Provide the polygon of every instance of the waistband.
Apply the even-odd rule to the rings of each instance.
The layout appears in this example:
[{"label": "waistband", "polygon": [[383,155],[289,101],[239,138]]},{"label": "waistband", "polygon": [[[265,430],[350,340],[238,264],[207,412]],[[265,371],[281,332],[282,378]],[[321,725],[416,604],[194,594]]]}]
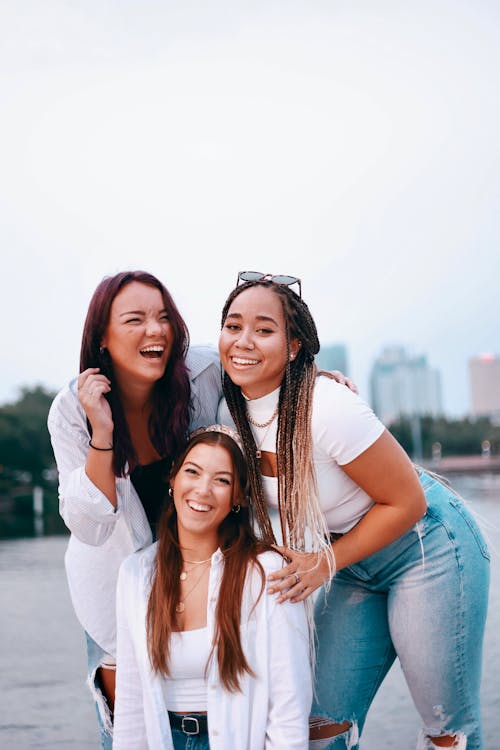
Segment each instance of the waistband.
[{"label": "waistband", "polygon": [[208,723],[206,714],[192,714],[186,715],[168,711],[168,714],[171,728],[181,730],[186,736],[205,735],[208,733]]},{"label": "waistband", "polygon": [[446,478],[439,475],[435,473],[428,469],[424,469],[417,465],[415,467],[417,471],[422,488],[425,490],[436,484],[443,486],[446,488],[450,488],[450,483]]}]

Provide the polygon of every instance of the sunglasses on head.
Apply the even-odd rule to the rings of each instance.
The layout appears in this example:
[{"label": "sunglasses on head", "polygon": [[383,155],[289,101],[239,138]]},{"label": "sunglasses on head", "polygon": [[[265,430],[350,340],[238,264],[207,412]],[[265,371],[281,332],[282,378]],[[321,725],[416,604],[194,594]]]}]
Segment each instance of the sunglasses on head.
[{"label": "sunglasses on head", "polygon": [[300,299],[301,297],[301,280],[300,278],[288,275],[277,275],[265,274],[260,272],[250,271],[242,271],[238,273],[237,283],[236,287],[241,282],[260,281],[267,280],[279,285],[290,286],[298,283]]}]

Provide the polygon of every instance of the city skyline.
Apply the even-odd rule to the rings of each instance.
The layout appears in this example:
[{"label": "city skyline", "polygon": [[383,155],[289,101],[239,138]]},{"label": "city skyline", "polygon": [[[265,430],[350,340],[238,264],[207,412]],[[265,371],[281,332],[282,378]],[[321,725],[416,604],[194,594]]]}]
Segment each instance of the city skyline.
[{"label": "city skyline", "polygon": [[469,360],[469,376],[471,387],[471,412],[473,416],[488,416],[497,420],[500,416],[500,357],[490,353],[483,353],[481,356],[473,357]]},{"label": "city skyline", "polygon": [[374,361],[371,369],[370,382],[371,401],[374,411],[384,424],[392,424],[402,417],[407,418],[425,416],[439,417],[443,415],[441,378],[438,370],[430,367],[424,354],[409,356],[404,347],[385,347]]}]

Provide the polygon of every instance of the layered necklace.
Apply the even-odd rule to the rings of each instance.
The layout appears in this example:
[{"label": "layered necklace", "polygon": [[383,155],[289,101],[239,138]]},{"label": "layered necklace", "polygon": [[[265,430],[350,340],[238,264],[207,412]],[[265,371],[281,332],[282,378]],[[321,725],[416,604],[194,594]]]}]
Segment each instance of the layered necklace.
[{"label": "layered necklace", "polygon": [[[191,561],[183,559],[183,568],[179,577],[181,582],[186,580],[195,569],[199,566],[203,566],[202,572],[191,587],[178,602],[174,610],[179,614],[185,611],[185,602],[189,596],[196,588],[203,578],[206,572],[210,567],[211,556],[205,560],[199,561]],[[186,563],[194,566],[188,569],[184,567]]]},{"label": "layered necklace", "polygon": [[[186,580],[191,572],[196,569],[196,566],[203,565],[210,561],[212,556],[204,560],[198,561],[192,561],[183,559],[183,569],[180,575],[180,580],[182,581]],[[186,563],[193,566],[192,568],[188,569],[185,568]]]},{"label": "layered necklace", "polygon": [[[279,396],[277,402],[273,411],[269,418],[263,422],[259,422],[251,415],[249,406],[250,402],[247,403],[246,412],[248,422],[255,427],[259,429],[264,429],[265,431],[258,441],[256,439],[256,458],[260,459],[262,455],[262,447],[274,422],[278,416],[279,410]],[[254,440],[256,437],[254,433]]]}]

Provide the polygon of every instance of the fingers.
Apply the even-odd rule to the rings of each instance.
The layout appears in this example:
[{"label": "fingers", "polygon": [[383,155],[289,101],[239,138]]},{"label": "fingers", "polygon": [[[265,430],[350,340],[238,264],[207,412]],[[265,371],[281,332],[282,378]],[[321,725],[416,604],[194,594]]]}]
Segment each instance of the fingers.
[{"label": "fingers", "polygon": [[82,372],[78,377],[78,388],[80,389],[85,383],[90,376],[95,375],[100,372],[99,368],[88,368]]},{"label": "fingers", "polygon": [[294,579],[294,583],[284,592],[277,598],[278,604],[288,600],[293,603],[301,601],[307,598],[312,593],[314,589],[306,584],[301,578],[299,573],[291,577]]},{"label": "fingers", "polygon": [[346,377],[341,371],[337,370],[332,370],[331,373],[333,377],[338,383],[342,385],[346,385]]},{"label": "fingers", "polygon": [[279,602],[297,595],[301,593],[304,587],[304,585],[299,572],[289,572],[285,575],[285,569],[282,570],[283,575],[281,580],[275,583],[267,589],[267,594],[279,594],[278,601]]},{"label": "fingers", "polygon": [[281,603],[288,600],[293,603],[305,600],[329,578],[329,570],[323,554],[298,552],[292,550],[288,548],[275,545],[275,549],[288,558],[290,562],[281,569],[269,574],[267,593],[277,595],[277,602]]},{"label": "fingers", "polygon": [[345,379],[345,385],[353,392],[357,394],[359,393],[358,388],[354,381],[351,378],[347,377]]},{"label": "fingers", "polygon": [[97,400],[104,394],[110,392],[111,381],[104,375],[99,373],[99,368],[89,368],[81,373],[78,379],[78,396],[81,401],[91,402],[92,398]]},{"label": "fingers", "polygon": [[352,379],[348,377],[338,370],[331,370],[331,375],[338,383],[347,387],[348,389],[357,394],[358,393],[358,389],[355,383]]},{"label": "fingers", "polygon": [[92,427],[93,433],[100,440],[108,440],[112,443],[113,420],[110,406],[104,395],[111,391],[111,384],[109,379],[96,368],[90,368],[81,373],[78,379],[78,399],[89,420]]}]

